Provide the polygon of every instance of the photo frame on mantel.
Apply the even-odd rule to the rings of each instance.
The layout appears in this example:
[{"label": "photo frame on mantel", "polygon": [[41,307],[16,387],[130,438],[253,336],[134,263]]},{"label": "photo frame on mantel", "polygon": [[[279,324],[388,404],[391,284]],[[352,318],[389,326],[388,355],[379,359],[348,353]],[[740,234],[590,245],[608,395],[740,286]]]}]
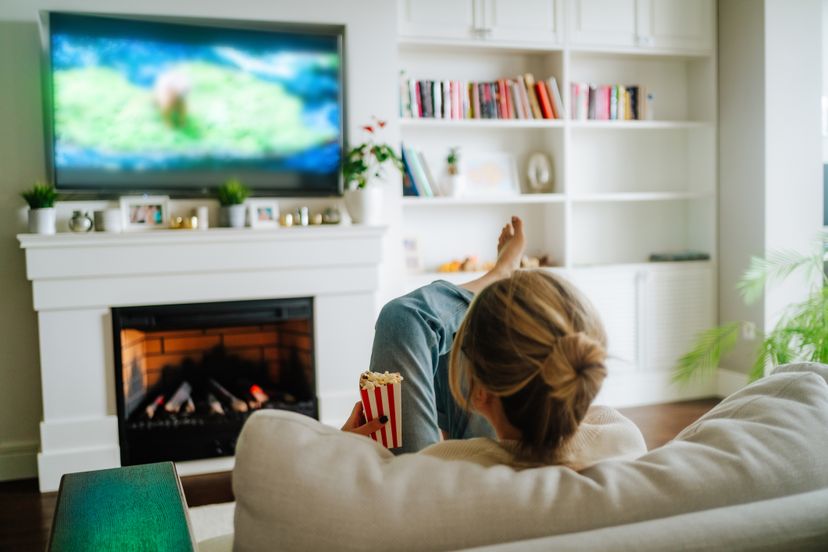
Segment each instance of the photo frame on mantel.
[{"label": "photo frame on mantel", "polygon": [[167,228],[169,224],[169,196],[125,196],[120,198],[120,205],[123,231],[141,231]]},{"label": "photo frame on mantel", "polygon": [[486,153],[468,152],[460,158],[460,172],[465,178],[465,189],[464,196],[471,197],[510,196],[519,195],[521,191],[516,162],[514,155],[504,152],[492,152]]}]

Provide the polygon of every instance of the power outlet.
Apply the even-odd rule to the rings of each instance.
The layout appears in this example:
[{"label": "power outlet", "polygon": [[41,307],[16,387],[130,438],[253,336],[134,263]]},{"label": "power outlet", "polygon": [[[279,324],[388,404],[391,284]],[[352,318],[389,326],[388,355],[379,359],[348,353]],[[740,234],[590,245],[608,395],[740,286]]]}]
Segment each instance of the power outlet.
[{"label": "power outlet", "polygon": [[743,322],[741,328],[742,338],[747,341],[752,341],[756,339],[756,325],[752,322]]}]

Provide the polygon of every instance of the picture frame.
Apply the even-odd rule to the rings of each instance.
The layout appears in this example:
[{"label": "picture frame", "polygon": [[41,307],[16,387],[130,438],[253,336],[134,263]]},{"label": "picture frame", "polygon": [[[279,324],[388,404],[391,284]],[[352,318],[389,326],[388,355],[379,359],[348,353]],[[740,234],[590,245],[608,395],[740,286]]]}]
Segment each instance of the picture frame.
[{"label": "picture frame", "polygon": [[464,197],[516,196],[521,193],[520,183],[515,156],[505,152],[490,152],[486,153],[472,152],[467,152],[460,158],[460,173],[465,179]]},{"label": "picture frame", "polygon": [[169,196],[124,196],[119,199],[123,231],[142,231],[167,228],[169,224]]},{"label": "picture frame", "polygon": [[271,199],[250,199],[247,201],[248,211],[248,216],[250,223],[250,227],[255,229],[272,228],[278,228],[280,217],[278,202]]}]

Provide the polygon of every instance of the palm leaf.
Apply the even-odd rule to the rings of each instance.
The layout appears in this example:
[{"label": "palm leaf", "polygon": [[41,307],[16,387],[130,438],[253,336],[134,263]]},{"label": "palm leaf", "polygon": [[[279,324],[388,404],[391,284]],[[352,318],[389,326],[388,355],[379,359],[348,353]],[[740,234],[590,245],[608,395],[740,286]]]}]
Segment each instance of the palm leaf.
[{"label": "palm leaf", "polygon": [[719,366],[722,356],[732,349],[735,344],[739,334],[741,326],[741,322],[733,322],[706,330],[698,335],[693,349],[679,359],[673,375],[673,382],[686,382],[696,376],[712,373]]},{"label": "palm leaf", "polygon": [[777,281],[783,280],[796,271],[804,267],[807,271],[807,276],[812,277],[815,271],[822,272],[824,254],[821,249],[817,255],[806,255],[799,252],[787,250],[781,250],[768,253],[767,258],[753,257],[749,267],[737,285],[737,289],[741,292],[743,298],[747,304],[752,304],[761,297],[766,286]]}]

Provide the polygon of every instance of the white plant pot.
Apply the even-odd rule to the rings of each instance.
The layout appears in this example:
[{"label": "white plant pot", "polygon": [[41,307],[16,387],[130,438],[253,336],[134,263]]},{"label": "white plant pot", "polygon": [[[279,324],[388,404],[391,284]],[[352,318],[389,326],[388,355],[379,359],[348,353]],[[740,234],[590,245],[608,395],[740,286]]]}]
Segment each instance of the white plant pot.
[{"label": "white plant pot", "polygon": [[50,208],[30,209],[28,216],[28,229],[30,233],[39,234],[46,234],[50,235],[56,233],[56,212],[54,207]]},{"label": "white plant pot", "polygon": [[382,222],[383,206],[383,188],[378,185],[369,185],[364,188],[345,190],[344,195],[345,204],[351,217],[353,223],[369,225],[377,225]]},{"label": "white plant pot", "polygon": [[236,205],[226,206],[221,207],[221,216],[223,220],[223,225],[233,228],[244,228],[246,225],[246,215],[247,209],[244,204],[240,204]]},{"label": "white plant pot", "polygon": [[466,186],[466,182],[465,175],[461,174],[446,174],[444,181],[443,191],[447,196],[456,197],[464,195]]}]

